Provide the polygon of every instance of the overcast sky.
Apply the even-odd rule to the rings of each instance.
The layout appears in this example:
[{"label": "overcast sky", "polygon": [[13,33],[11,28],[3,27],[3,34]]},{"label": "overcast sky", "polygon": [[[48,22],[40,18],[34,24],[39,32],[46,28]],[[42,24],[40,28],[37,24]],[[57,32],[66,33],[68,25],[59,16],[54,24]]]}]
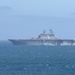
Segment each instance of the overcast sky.
[{"label": "overcast sky", "polygon": [[45,28],[47,31],[48,34],[51,27],[57,37],[64,38],[75,39],[75,0],[0,0],[0,40],[7,40],[9,38],[29,38],[35,36],[36,38],[38,34],[39,35]]}]

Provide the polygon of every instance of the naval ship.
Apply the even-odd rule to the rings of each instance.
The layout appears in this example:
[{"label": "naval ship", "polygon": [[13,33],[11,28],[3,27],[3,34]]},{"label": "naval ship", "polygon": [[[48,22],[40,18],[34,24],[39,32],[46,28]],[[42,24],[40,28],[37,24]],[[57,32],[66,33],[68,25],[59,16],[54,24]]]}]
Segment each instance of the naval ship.
[{"label": "naval ship", "polygon": [[35,37],[28,39],[7,39],[10,41],[15,45],[44,45],[57,46],[74,46],[75,44],[75,40],[71,39],[61,39],[56,37],[52,30],[53,29],[50,29],[50,33],[48,35],[44,30],[42,34],[38,35],[38,37],[36,39]]}]

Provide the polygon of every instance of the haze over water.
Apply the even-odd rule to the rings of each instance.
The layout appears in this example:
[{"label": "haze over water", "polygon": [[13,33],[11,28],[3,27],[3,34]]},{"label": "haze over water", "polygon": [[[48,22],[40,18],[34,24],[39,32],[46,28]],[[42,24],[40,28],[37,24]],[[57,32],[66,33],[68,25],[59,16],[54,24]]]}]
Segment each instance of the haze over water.
[{"label": "haze over water", "polygon": [[75,26],[75,0],[36,0],[38,1],[34,0],[1,0],[0,3],[0,36],[1,34],[0,39],[3,40],[7,40],[9,38],[24,38],[37,37],[38,34],[42,33],[43,29],[44,31],[45,29],[48,34],[49,32],[50,27],[54,32],[57,37],[64,38],[75,39],[75,28],[74,30]]}]

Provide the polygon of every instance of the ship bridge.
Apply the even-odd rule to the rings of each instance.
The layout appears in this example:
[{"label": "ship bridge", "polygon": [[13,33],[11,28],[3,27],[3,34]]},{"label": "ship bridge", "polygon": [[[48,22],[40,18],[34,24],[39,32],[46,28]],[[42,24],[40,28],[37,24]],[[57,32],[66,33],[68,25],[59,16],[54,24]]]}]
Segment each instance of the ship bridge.
[{"label": "ship bridge", "polygon": [[41,39],[47,39],[45,40],[52,39],[57,39],[54,34],[52,30],[50,28],[50,34],[46,34],[46,32],[44,30],[42,34],[40,34],[38,38]]}]

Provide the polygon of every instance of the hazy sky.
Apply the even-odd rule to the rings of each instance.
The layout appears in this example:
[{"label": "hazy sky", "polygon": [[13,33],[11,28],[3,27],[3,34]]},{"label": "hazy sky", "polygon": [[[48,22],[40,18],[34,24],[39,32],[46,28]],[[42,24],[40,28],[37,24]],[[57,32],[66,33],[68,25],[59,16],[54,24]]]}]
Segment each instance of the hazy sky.
[{"label": "hazy sky", "polygon": [[71,38],[75,39],[75,0],[0,0],[0,40],[7,40],[9,38],[29,38],[35,36],[36,38],[38,34],[42,33],[42,32],[45,28],[47,31],[47,33],[49,33],[49,29],[52,28],[56,36],[60,37],[61,38]]}]

